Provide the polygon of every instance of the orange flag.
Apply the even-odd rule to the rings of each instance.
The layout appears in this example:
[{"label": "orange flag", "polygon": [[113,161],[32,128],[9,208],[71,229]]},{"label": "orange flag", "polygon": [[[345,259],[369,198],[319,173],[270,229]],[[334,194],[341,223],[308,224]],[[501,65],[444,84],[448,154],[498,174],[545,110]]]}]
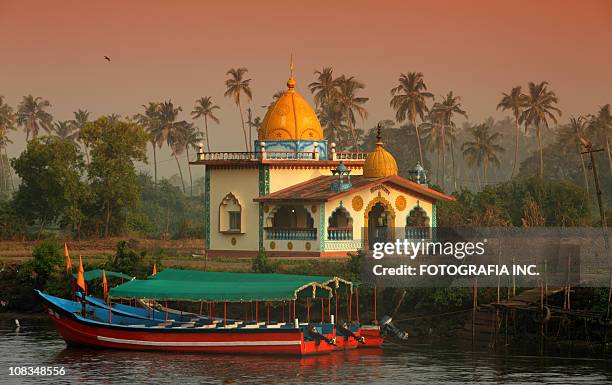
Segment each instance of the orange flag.
[{"label": "orange flag", "polygon": [[66,270],[67,274],[70,274],[72,270],[72,266],[70,257],[69,253],[66,242],[64,245],[64,255],[66,259]]},{"label": "orange flag", "polygon": [[156,264],[154,261],[153,271],[152,275],[156,275],[157,273]]},{"label": "orange flag", "polygon": [[79,256],[79,263],[77,279],[77,285],[83,289],[83,291],[84,293],[86,289],[85,288],[84,271],[83,267],[82,258],[83,257]]},{"label": "orange flag", "polygon": [[108,295],[108,287],[106,275],[104,269],[103,271],[102,283],[103,285],[103,297],[106,302]]}]

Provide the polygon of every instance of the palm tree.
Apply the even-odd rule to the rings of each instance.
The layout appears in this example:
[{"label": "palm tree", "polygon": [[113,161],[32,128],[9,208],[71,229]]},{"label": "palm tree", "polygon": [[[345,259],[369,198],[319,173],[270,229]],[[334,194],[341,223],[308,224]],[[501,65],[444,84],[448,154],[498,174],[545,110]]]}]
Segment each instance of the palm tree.
[{"label": "palm tree", "polygon": [[390,102],[391,107],[395,109],[396,113],[396,120],[400,123],[407,120],[411,121],[416,131],[417,139],[419,150],[419,158],[422,165],[424,164],[422,146],[418,127],[416,123],[417,114],[423,122],[425,114],[429,111],[425,101],[428,98],[434,99],[433,93],[427,92],[427,87],[423,79],[423,74],[420,72],[409,72],[406,74],[400,74],[399,80],[399,85],[391,90],[392,98]]},{"label": "palm tree", "polygon": [[78,133],[78,139],[83,145],[86,158],[88,164],[90,162],[89,155],[89,143],[84,142],[81,136],[82,131],[89,122],[89,117],[90,113],[86,110],[79,109],[72,114],[74,114],[74,118],[71,122],[76,129]]},{"label": "palm tree", "polygon": [[505,151],[505,149],[500,145],[497,142],[501,137],[500,133],[490,133],[490,127],[486,124],[482,124],[469,128],[469,131],[472,136],[472,141],[466,141],[462,146],[463,155],[470,166],[477,165],[483,167],[483,178],[486,182],[486,176],[489,163],[499,167],[500,161],[497,154]]},{"label": "palm tree", "polygon": [[612,174],[612,156],[610,148],[610,135],[612,131],[612,116],[610,108],[610,104],[606,104],[600,108],[596,115],[591,115],[589,121],[588,125],[590,130],[593,131],[596,136],[600,138],[600,140],[605,146],[609,162],[610,171]]},{"label": "palm tree", "polygon": [[541,136],[541,129],[549,127],[548,119],[557,124],[556,114],[561,117],[561,110],[557,108],[558,98],[555,93],[547,88],[548,82],[544,81],[538,84],[531,82],[528,83],[529,93],[526,97],[525,102],[525,109],[520,115],[519,123],[525,123],[525,130],[530,126],[535,127],[538,142],[540,163],[540,177],[543,178],[544,167],[543,156],[543,148]]},{"label": "palm tree", "polygon": [[584,178],[587,195],[589,195],[589,187],[587,171],[582,152],[582,139],[586,137],[586,133],[588,126],[588,121],[585,117],[581,116],[577,118],[572,116],[569,121],[568,125],[563,127],[558,133],[558,142],[563,146],[564,150],[576,151],[580,157]]},{"label": "palm tree", "polygon": [[225,83],[227,88],[223,96],[233,99],[233,100],[239,109],[244,137],[246,151],[250,151],[250,139],[247,139],[247,132],[245,126],[244,116],[241,101],[241,95],[244,94],[250,102],[252,99],[252,92],[250,86],[251,79],[243,79],[248,70],[243,67],[229,69],[226,74],[230,76]]},{"label": "palm tree", "polygon": [[497,109],[507,110],[511,110],[515,120],[515,148],[514,161],[511,176],[512,179],[515,175],[518,162],[519,141],[520,133],[520,127],[519,120],[527,101],[527,96],[522,93],[522,86],[517,86],[512,88],[509,94],[502,93],[502,100],[497,104]]},{"label": "palm tree", "polygon": [[161,139],[160,103],[156,102],[149,102],[149,104],[141,106],[145,109],[144,114],[138,114],[134,117],[138,122],[150,135],[150,142],[153,148],[154,168],[154,179],[156,187],[157,185],[157,163],[156,152],[157,146],[161,147],[163,143]]},{"label": "palm tree", "polygon": [[191,148],[197,151],[202,140],[203,139],[202,134],[194,125],[193,123],[188,123],[184,126],[182,134],[183,136],[182,141],[185,147],[187,158],[188,167],[190,180],[190,196],[193,196],[193,181],[191,169],[189,159],[190,159],[189,150]]},{"label": "palm tree", "polygon": [[175,158],[179,172],[182,184],[183,189],[183,193],[186,193],[185,183],[180,162],[178,157],[180,156],[187,147],[185,143],[190,129],[195,129],[194,127],[185,121],[178,122],[174,122],[168,127],[170,127],[167,138],[167,143],[171,150],[171,155]]},{"label": "palm tree", "polygon": [[317,112],[320,122],[324,130],[325,137],[332,143],[343,144],[346,142],[344,139],[340,140],[343,133],[350,129],[344,120],[344,115],[339,104],[335,101],[331,101],[320,106]]},{"label": "palm tree", "polygon": [[[6,147],[13,142],[9,139],[8,135],[9,131],[16,130],[15,125],[16,116],[12,107],[4,102],[4,97],[0,95],[0,192],[9,190],[7,181],[10,177],[11,186],[14,191],[11,169],[10,166],[7,167],[4,162],[5,158],[8,162],[8,157]],[[9,178],[6,177],[5,173],[8,169]]]},{"label": "palm tree", "polygon": [[320,108],[324,106],[335,98],[337,94],[337,88],[336,88],[338,81],[333,76],[333,67],[324,67],[321,71],[317,70],[313,73],[317,76],[317,81],[313,82],[308,85],[310,91],[313,95],[314,102],[316,108]]},{"label": "palm tree", "polygon": [[353,77],[346,77],[342,74],[337,80],[338,93],[337,98],[340,108],[343,113],[345,122],[347,123],[353,138],[355,149],[359,152],[359,145],[357,135],[355,131],[356,117],[357,113],[363,120],[367,118],[368,114],[367,110],[363,106],[369,99],[369,98],[357,96],[357,92],[365,88],[364,84]]},{"label": "palm tree", "polygon": [[467,114],[465,110],[462,109],[459,96],[454,96],[452,90],[444,97],[442,102],[437,102],[433,105],[432,110],[438,118],[441,125],[441,133],[440,138],[442,143],[440,148],[442,152],[442,187],[445,188],[446,156],[445,158],[446,151],[446,147],[447,131],[451,133],[454,126],[453,120],[452,122],[453,115],[457,114],[467,118]]},{"label": "palm tree", "polygon": [[31,133],[33,140],[37,137],[41,128],[47,132],[50,132],[52,125],[52,115],[45,110],[51,106],[50,102],[39,97],[34,97],[30,95],[23,97],[22,102],[18,105],[17,118],[16,120],[18,125],[23,127],[26,134],[26,141],[28,141]]},{"label": "palm tree", "polygon": [[53,123],[52,131],[55,135],[62,139],[67,140],[71,142],[76,144],[79,136],[79,133],[76,128],[71,121],[65,120],[67,121],[57,121]]},{"label": "palm tree", "polygon": [[210,96],[206,96],[201,98],[197,100],[194,109],[191,113],[192,118],[195,119],[202,117],[204,118],[205,126],[205,138],[208,152],[211,152],[208,130],[208,119],[210,119],[214,122],[218,124],[220,123],[219,119],[214,115],[215,110],[221,109],[220,107],[212,102],[212,98]]}]

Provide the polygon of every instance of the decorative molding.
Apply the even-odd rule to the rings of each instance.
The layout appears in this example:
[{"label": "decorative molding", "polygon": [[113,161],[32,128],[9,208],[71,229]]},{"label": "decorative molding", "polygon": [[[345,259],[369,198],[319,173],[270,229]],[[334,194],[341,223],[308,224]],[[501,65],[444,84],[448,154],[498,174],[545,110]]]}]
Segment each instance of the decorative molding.
[{"label": "decorative molding", "polygon": [[331,240],[325,241],[325,251],[354,251],[358,250],[362,248],[362,239],[357,239],[355,240],[341,240],[337,241]]},{"label": "decorative molding", "polygon": [[[259,167],[259,176],[258,180],[259,190],[259,196],[263,196],[269,194],[270,184],[270,177],[269,166],[261,164]],[[266,211],[264,207],[264,203],[260,201],[258,209],[259,213],[258,218],[259,225],[258,232],[258,238],[259,250],[261,251],[265,250],[264,241],[264,211]]]},{"label": "decorative molding", "polygon": [[364,202],[362,197],[358,195],[357,195],[353,197],[352,202],[352,207],[354,211],[359,212],[363,207]]},{"label": "decorative molding", "polygon": [[373,193],[377,191],[382,191],[386,193],[386,194],[390,194],[390,190],[385,186],[382,184],[378,184],[380,185],[373,186],[369,191]]},{"label": "decorative molding", "polygon": [[319,233],[320,250],[322,253],[325,249],[326,228],[325,219],[325,208],[324,203],[320,204],[320,210]]},{"label": "decorative molding", "polygon": [[406,198],[402,195],[401,195],[397,197],[395,201],[395,208],[400,212],[405,210],[407,203]]},{"label": "decorative molding", "polygon": [[204,192],[204,232],[205,232],[204,236],[205,240],[204,245],[205,250],[209,250],[211,246],[210,243],[211,238],[211,234],[210,227],[211,229],[210,206],[210,182],[211,184],[210,175],[210,170],[205,169]]}]

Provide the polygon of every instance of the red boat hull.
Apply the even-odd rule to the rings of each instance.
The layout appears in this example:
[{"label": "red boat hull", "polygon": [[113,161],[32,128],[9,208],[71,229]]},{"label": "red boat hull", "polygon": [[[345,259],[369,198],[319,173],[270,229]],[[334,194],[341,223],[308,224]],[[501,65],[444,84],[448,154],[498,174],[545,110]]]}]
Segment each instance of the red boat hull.
[{"label": "red boat hull", "polygon": [[360,329],[361,335],[365,340],[365,344],[361,345],[360,348],[380,348],[384,341],[381,335],[379,327],[374,325],[368,325],[364,326]]},{"label": "red boat hull", "polygon": [[[153,330],[149,328],[117,326],[105,324],[93,325],[82,321],[72,314],[64,312],[44,302],[44,306],[59,332],[67,344],[101,348],[109,348],[135,350],[146,350],[238,354],[242,353],[249,354],[312,355],[328,353],[334,350],[334,346],[322,341],[304,341],[303,333],[297,329],[227,329],[223,330],[215,329],[203,329],[195,331],[187,329],[165,329]],[[328,335],[330,339],[336,335]]]}]

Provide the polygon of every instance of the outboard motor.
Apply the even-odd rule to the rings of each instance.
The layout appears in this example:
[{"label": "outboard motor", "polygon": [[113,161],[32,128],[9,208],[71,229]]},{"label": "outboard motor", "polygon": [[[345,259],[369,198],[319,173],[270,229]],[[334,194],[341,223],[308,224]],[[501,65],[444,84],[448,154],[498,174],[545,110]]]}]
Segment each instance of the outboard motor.
[{"label": "outboard motor", "polygon": [[322,334],[317,331],[316,327],[309,325],[308,328],[309,334],[311,334],[316,341],[320,341],[322,340],[331,345],[336,345],[336,341],[335,338],[329,338]]},{"label": "outboard motor", "polygon": [[346,324],[348,323],[344,323],[342,324],[338,324],[337,327],[340,332],[344,335],[347,335],[353,338],[362,344],[365,344],[365,338],[361,336],[358,336],[351,331],[350,329],[350,325]]},{"label": "outboard motor", "polygon": [[392,335],[401,340],[407,340],[409,337],[408,333],[400,329],[392,323],[392,318],[386,314],[382,319],[380,328],[383,333]]}]

